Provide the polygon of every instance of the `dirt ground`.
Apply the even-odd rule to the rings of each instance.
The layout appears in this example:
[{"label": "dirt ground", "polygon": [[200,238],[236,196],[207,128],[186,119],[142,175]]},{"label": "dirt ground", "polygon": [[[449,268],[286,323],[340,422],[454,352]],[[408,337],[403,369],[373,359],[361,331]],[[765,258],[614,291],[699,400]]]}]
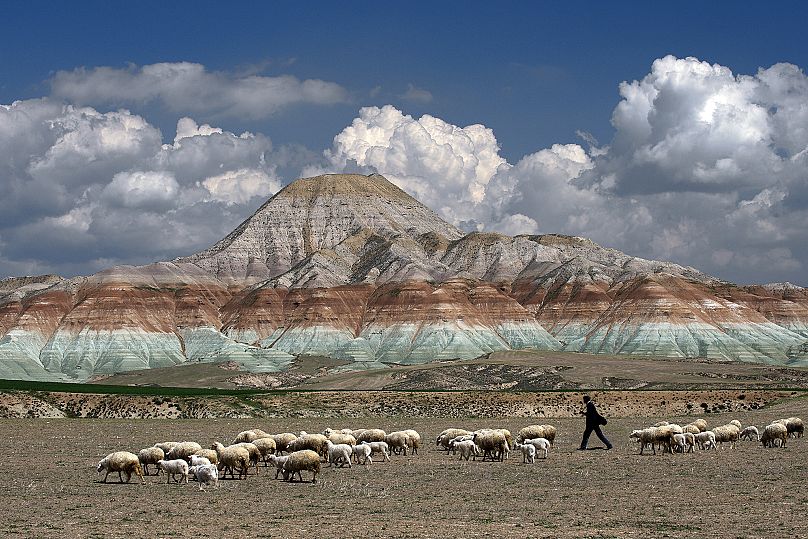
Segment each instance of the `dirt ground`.
[{"label": "dirt ground", "polygon": [[[765,449],[755,442],[742,442],[736,450],[698,451],[693,454],[642,456],[628,440],[630,430],[657,422],[661,417],[612,418],[605,430],[614,444],[614,450],[576,451],[583,420],[575,418],[539,419],[559,427],[557,442],[548,459],[526,466],[515,452],[504,462],[463,462],[434,448],[434,438],[444,427],[505,427],[514,432],[533,421],[529,418],[355,418],[346,419],[291,418],[273,419],[148,419],[0,419],[0,468],[2,472],[0,537],[107,537],[120,538],[159,537],[403,537],[444,538],[462,535],[509,537],[795,537],[808,537],[805,508],[808,504],[808,438],[789,440],[786,449]],[[275,432],[351,427],[416,428],[425,442],[418,456],[393,456],[391,462],[341,469],[324,468],[316,483],[291,484],[276,480],[268,469],[242,480],[221,480],[219,489],[200,493],[194,485],[166,484],[164,476],[146,478],[148,484],[100,484],[94,468],[98,460],[113,450],[136,450],[165,440],[195,440],[206,446],[216,440],[229,441],[241,430],[253,427]],[[712,426],[734,419],[761,427],[774,419],[795,415],[808,418],[808,399],[799,396],[759,409],[704,416]],[[689,418],[665,417],[687,423]],[[601,445],[594,437],[590,446]]]}]

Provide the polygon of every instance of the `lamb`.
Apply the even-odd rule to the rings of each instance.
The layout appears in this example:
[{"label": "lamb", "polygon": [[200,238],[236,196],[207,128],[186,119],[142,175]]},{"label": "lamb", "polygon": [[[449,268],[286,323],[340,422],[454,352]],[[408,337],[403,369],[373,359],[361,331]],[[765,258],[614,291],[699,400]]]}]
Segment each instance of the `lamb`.
[{"label": "lamb", "polygon": [[200,465],[196,465],[189,468],[189,473],[192,473],[196,478],[200,485],[199,488],[200,491],[204,490],[204,487],[212,482],[215,488],[218,489],[218,470],[215,464],[202,464]]},{"label": "lamb", "polygon": [[730,443],[730,447],[734,449],[738,440],[740,432],[740,428],[733,423],[732,423],[712,428],[712,431],[715,435],[715,441],[721,445],[723,449],[723,443]]},{"label": "lamb", "polygon": [[355,458],[358,464],[363,464],[367,465],[373,463],[371,456],[372,450],[369,444],[359,444],[352,447],[352,457]]},{"label": "lamb", "polygon": [[355,436],[357,443],[368,442],[385,442],[386,433],[384,430],[378,429],[367,429],[361,432],[359,436]]},{"label": "lamb", "polygon": [[271,436],[260,429],[250,429],[252,430],[243,431],[238,434],[234,440],[231,445],[235,445],[241,443],[248,442],[252,442],[257,439],[266,437]]},{"label": "lamb", "polygon": [[103,481],[106,484],[108,475],[112,472],[118,472],[120,482],[123,483],[122,472],[127,475],[127,483],[129,483],[133,473],[139,476],[145,485],[145,480],[142,467],[139,460],[138,456],[130,452],[124,451],[112,452],[97,463],[97,473],[106,472]]},{"label": "lamb", "polygon": [[521,451],[523,456],[523,463],[528,464],[534,464],[536,455],[536,450],[535,446],[531,444],[526,443],[524,444],[519,444],[518,448],[522,450]]},{"label": "lamb", "polygon": [[287,445],[297,438],[295,434],[286,432],[274,435],[272,437],[276,444],[276,453],[280,453],[287,452]]},{"label": "lamb", "polygon": [[409,447],[413,455],[418,454],[418,449],[421,444],[421,435],[416,431],[412,429],[406,429],[402,431],[409,436]]},{"label": "lamb", "polygon": [[509,448],[505,435],[501,432],[496,430],[482,430],[474,433],[473,441],[483,453],[483,461],[488,457],[491,461],[496,460],[503,461]]},{"label": "lamb", "polygon": [[454,428],[446,429],[439,434],[436,439],[436,446],[444,449],[448,451],[450,449],[449,444],[450,440],[457,438],[458,436],[469,435],[474,434],[469,431],[464,429]]},{"label": "lamb", "polygon": [[287,445],[286,450],[291,453],[307,449],[314,451],[320,455],[326,455],[327,449],[326,443],[328,440],[323,434],[313,434],[303,433],[301,436],[292,441]]},{"label": "lamb", "polygon": [[758,430],[755,426],[746,426],[741,432],[739,436],[739,440],[743,440],[745,439],[751,441],[753,436],[756,441],[760,441],[760,434]]},{"label": "lamb", "polygon": [[[164,459],[165,455],[163,450],[155,446],[154,446],[140,450],[138,454],[138,458],[143,468],[145,475],[150,475],[148,468],[149,464],[156,465],[158,461]],[[155,473],[159,473],[159,469],[158,471]]]},{"label": "lamb", "polygon": [[[175,475],[179,475],[187,485],[188,481],[189,467],[187,461],[182,459],[171,459],[169,460],[160,460],[156,465],[167,475],[167,483],[169,483],[173,480]],[[182,481],[177,478],[178,483]]]},{"label": "lamb", "polygon": [[216,451],[212,449],[201,449],[195,453],[191,456],[197,456],[207,458],[211,464],[218,464],[218,459]]},{"label": "lamb", "polygon": [[276,473],[275,478],[276,480],[281,472],[282,474],[283,467],[288,459],[288,456],[269,455],[269,463],[276,467]]},{"label": "lamb", "polygon": [[460,453],[459,461],[460,460],[464,459],[468,461],[470,457],[473,457],[475,461],[478,454],[477,446],[473,440],[464,440],[454,444],[454,448]]},{"label": "lamb", "polygon": [[327,451],[329,466],[339,464],[341,468],[347,465],[351,469],[351,464],[352,446],[345,444],[334,444],[329,440],[326,442],[327,446]]},{"label": "lamb", "polygon": [[802,419],[798,417],[792,417],[785,419],[778,419],[772,423],[779,423],[785,425],[787,429],[788,435],[796,438],[798,437],[802,437],[804,433],[804,424]]},{"label": "lamb", "polygon": [[673,451],[679,451],[683,453],[688,452],[692,452],[695,444],[695,436],[691,433],[677,433],[671,435],[669,443]]},{"label": "lamb", "polygon": [[550,441],[551,445],[554,445],[554,441],[556,436],[556,428],[552,425],[531,425],[520,429],[520,430],[516,437],[516,441],[520,443],[527,439],[544,438]]},{"label": "lamb", "polygon": [[266,467],[269,455],[275,453],[276,447],[275,441],[272,437],[256,438],[252,443],[259,451],[262,461]]},{"label": "lamb", "polygon": [[321,470],[320,456],[316,451],[306,449],[298,451],[292,452],[289,456],[283,467],[283,480],[293,482],[296,473],[302,483],[302,471],[309,471],[313,472],[312,484],[316,482],[316,476]]},{"label": "lamb", "polygon": [[218,463],[218,470],[225,470],[224,477],[226,477],[228,470],[233,478],[235,469],[239,469],[239,479],[246,478],[250,459],[250,453],[246,448],[239,446],[234,446],[224,447],[220,442],[214,442],[211,448],[216,450]]},{"label": "lamb", "polygon": [[711,431],[705,431],[695,435],[695,441],[699,446],[701,450],[708,449],[717,449],[716,443],[716,439],[715,434]]},{"label": "lamb", "polygon": [[381,453],[383,457],[383,461],[389,461],[389,447],[387,443],[383,441],[370,442],[364,441],[357,445],[368,445],[371,449],[371,454],[376,453]]},{"label": "lamb", "polygon": [[390,449],[393,453],[398,454],[403,451],[404,455],[407,456],[407,451],[410,445],[409,436],[408,434],[402,431],[395,431],[386,435],[384,440],[388,445]]},{"label": "lamb", "polygon": [[186,460],[189,456],[202,449],[201,445],[195,442],[181,442],[176,445],[166,454],[165,459],[168,460],[174,460],[179,459]]},{"label": "lamb", "polygon": [[448,444],[448,451],[452,451],[452,454],[456,454],[457,443],[470,440],[473,440],[474,434],[461,435],[450,440]]},{"label": "lamb", "polygon": [[785,447],[788,435],[788,431],[786,425],[779,423],[773,423],[765,427],[760,439],[761,442],[764,447],[777,447],[777,440],[780,440],[780,447]]},{"label": "lamb", "polygon": [[[523,442],[523,446],[528,445],[533,446],[536,452],[543,451],[544,454],[543,457],[545,460],[548,456],[549,450],[551,445],[548,439],[542,438],[537,438],[533,439],[528,439]],[[523,453],[524,456],[524,450]]]}]

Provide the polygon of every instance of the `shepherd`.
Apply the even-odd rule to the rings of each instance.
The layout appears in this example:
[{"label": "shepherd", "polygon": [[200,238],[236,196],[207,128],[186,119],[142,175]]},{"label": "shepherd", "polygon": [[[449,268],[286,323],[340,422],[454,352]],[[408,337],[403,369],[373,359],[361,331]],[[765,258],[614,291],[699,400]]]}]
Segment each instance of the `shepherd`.
[{"label": "shepherd", "polygon": [[607,424],[607,419],[602,416],[597,410],[595,404],[587,394],[583,398],[583,402],[586,408],[579,413],[585,416],[586,421],[585,425],[585,429],[579,450],[587,450],[589,438],[593,431],[605,445],[606,450],[612,449],[612,445],[603,433],[600,427]]}]

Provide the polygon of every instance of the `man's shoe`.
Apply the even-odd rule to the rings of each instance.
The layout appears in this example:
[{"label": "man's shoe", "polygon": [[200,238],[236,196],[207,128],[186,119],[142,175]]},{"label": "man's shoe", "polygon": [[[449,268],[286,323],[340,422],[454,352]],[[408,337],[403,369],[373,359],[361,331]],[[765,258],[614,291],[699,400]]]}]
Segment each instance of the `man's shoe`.
[{"label": "man's shoe", "polygon": [[587,450],[588,449],[584,447],[580,447],[576,450],[581,451]]},{"label": "man's shoe", "polygon": [[608,450],[610,450],[614,447],[611,445],[607,445],[605,449]]}]

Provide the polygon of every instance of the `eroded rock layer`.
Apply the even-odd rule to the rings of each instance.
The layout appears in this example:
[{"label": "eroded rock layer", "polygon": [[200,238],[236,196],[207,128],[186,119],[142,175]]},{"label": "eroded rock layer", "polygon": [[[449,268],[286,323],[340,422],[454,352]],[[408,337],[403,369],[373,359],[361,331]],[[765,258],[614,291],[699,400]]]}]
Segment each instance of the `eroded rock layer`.
[{"label": "eroded rock layer", "polygon": [[0,282],[0,378],[80,380],[116,372],[196,362],[233,361],[248,370],[267,373],[286,369],[297,355],[329,356],[339,360],[344,370],[477,357],[495,351],[514,349],[561,350],[671,358],[694,358],[808,366],[808,290],[789,284],[738,287],[688,267],[636,258],[581,238],[553,235],[511,237],[489,233],[463,234],[380,176],[329,175],[297,181],[281,191],[225,239],[205,251],[185,258],[138,267],[119,266],[88,277],[64,279],[54,276],[11,278]]}]

